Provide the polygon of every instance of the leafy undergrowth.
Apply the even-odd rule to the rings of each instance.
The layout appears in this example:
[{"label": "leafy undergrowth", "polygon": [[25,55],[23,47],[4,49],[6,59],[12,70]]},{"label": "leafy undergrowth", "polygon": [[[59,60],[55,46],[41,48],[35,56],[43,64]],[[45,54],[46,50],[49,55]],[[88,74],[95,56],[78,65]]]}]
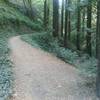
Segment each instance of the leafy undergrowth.
[{"label": "leafy undergrowth", "polygon": [[61,42],[57,39],[53,38],[52,35],[45,32],[46,33],[37,33],[29,35],[24,35],[23,34],[22,39],[25,41],[29,43],[33,46],[37,47],[38,48],[42,48],[42,49],[54,54],[55,55],[63,60],[68,63],[72,64],[80,70],[81,75],[83,75],[85,77],[89,77],[91,80],[91,78],[94,79],[96,75],[96,69],[97,71],[96,67],[97,65],[97,61],[93,56],[92,58],[85,54],[82,54],[80,57],[79,54],[77,52],[73,51],[72,51],[69,49],[67,49],[61,46]]},{"label": "leafy undergrowth", "polygon": [[16,35],[14,34],[16,33],[10,30],[11,29],[6,29],[5,31],[1,29],[0,30],[0,100],[6,100],[8,96],[12,93],[12,83],[13,79],[12,74],[12,64],[9,58],[9,48],[7,42],[9,37]]},{"label": "leafy undergrowth", "polygon": [[37,22],[34,22],[22,13],[16,8],[14,8],[12,4],[12,6],[7,5],[6,3],[1,0],[0,3],[0,25],[3,26],[4,24],[7,25],[9,25],[5,23],[11,23],[15,24],[13,23],[18,24],[18,27],[20,24],[24,24],[35,30],[42,30],[41,23]]}]

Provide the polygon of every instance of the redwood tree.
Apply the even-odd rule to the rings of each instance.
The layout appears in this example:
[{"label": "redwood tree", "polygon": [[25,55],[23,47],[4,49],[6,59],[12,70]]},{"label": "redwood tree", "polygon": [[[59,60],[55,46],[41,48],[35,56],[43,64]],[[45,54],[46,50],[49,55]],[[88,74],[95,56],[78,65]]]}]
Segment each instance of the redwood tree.
[{"label": "redwood tree", "polygon": [[78,0],[78,4],[79,2],[77,9],[77,31],[76,44],[78,50],[80,50],[80,38],[81,26],[81,13],[80,9],[81,11],[80,7],[79,3],[80,5],[80,0]]},{"label": "redwood tree", "polygon": [[50,1],[46,0],[44,2],[44,26],[46,30],[49,22],[49,2]]},{"label": "redwood tree", "polygon": [[53,0],[53,36],[56,37],[59,35],[59,0]]},{"label": "redwood tree", "polygon": [[91,44],[91,30],[92,22],[91,24],[92,18],[92,7],[91,0],[88,0],[87,13],[87,29],[88,27],[87,34],[87,53],[91,56],[92,55],[91,50],[92,52],[91,47],[92,49]]},{"label": "redwood tree", "polygon": [[[68,13],[68,40],[70,40],[71,36],[71,12],[69,8]],[[68,6],[70,9],[71,4],[71,0],[68,0]]]},{"label": "redwood tree", "polygon": [[61,36],[63,36],[64,24],[64,0],[62,0],[62,4],[61,13]]},{"label": "redwood tree", "polygon": [[65,0],[65,29],[64,42],[64,46],[67,47],[68,45],[68,9],[67,8],[68,4],[68,0]]}]

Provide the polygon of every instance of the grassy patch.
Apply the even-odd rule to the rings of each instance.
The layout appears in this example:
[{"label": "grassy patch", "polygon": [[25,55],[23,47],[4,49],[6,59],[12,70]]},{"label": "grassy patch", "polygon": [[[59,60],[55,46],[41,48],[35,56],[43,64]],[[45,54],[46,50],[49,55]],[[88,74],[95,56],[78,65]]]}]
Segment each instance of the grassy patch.
[{"label": "grassy patch", "polygon": [[96,70],[97,63],[96,59],[92,57],[92,58],[85,54],[82,54],[80,57],[79,54],[77,52],[73,51],[72,51],[69,49],[67,49],[61,46],[61,42],[59,42],[59,40],[52,37],[52,35],[47,33],[36,33],[34,34],[28,35],[24,35],[23,34],[22,39],[27,42],[33,46],[41,48],[44,50],[48,51],[48,52],[52,53],[66,62],[72,64],[79,69],[81,74],[83,75],[83,73],[85,77],[90,77],[95,78],[96,74],[96,72],[97,68]]}]

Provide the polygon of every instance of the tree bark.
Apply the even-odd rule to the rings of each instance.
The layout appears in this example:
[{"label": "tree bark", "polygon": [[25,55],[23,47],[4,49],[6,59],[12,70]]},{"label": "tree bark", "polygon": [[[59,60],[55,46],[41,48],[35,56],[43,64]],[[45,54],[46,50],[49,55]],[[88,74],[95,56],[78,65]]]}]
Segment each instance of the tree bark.
[{"label": "tree bark", "polygon": [[66,0],[65,3],[65,28],[64,41],[64,46],[67,47],[68,45],[68,9],[67,11],[68,4],[68,0]]},{"label": "tree bark", "polygon": [[87,14],[87,29],[88,27],[87,34],[87,53],[91,56],[92,55],[92,51],[91,40],[91,33],[92,21],[91,23],[92,19],[92,9],[91,0],[88,1]]},{"label": "tree bark", "polygon": [[53,0],[53,36],[56,37],[59,35],[59,0]]},{"label": "tree bark", "polygon": [[45,0],[44,3],[44,27],[48,26],[47,25],[47,20],[46,22],[47,18],[47,0]]},{"label": "tree bark", "polygon": [[85,34],[85,18],[86,14],[85,10],[86,12],[85,8],[83,8],[82,19],[83,19],[82,22],[82,33]]},{"label": "tree bark", "polygon": [[[71,11],[68,11],[68,39],[70,42],[71,36]],[[70,8],[71,2],[71,0],[68,0],[68,5]]]},{"label": "tree bark", "polygon": [[61,37],[63,37],[64,24],[64,0],[62,0],[62,4],[61,15]]},{"label": "tree bark", "polygon": [[68,13],[68,40],[72,39],[71,38],[71,23],[70,19],[71,21],[70,10]]},{"label": "tree bark", "polygon": [[[80,11],[81,13],[80,9],[81,10],[79,5],[78,5],[77,12],[77,35],[76,39],[77,37],[76,42],[77,50],[80,50],[80,38],[81,26],[81,15]],[[79,4],[80,0],[78,0],[78,2]]]}]

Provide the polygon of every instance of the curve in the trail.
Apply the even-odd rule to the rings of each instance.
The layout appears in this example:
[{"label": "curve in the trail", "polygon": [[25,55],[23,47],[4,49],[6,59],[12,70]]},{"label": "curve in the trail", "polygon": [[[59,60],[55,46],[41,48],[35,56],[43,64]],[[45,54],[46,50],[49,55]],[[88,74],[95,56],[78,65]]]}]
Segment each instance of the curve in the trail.
[{"label": "curve in the trail", "polygon": [[80,83],[83,82],[83,79],[79,77],[78,70],[72,66],[62,61],[50,54],[45,52],[40,49],[34,48],[30,45],[21,40],[20,37],[14,37],[9,40],[9,44],[11,49],[11,58],[14,64],[14,68],[13,68],[15,80],[14,83],[14,93],[12,97],[12,100],[93,100],[91,99],[86,99],[90,94],[92,95],[88,89],[83,87],[81,87]]}]

